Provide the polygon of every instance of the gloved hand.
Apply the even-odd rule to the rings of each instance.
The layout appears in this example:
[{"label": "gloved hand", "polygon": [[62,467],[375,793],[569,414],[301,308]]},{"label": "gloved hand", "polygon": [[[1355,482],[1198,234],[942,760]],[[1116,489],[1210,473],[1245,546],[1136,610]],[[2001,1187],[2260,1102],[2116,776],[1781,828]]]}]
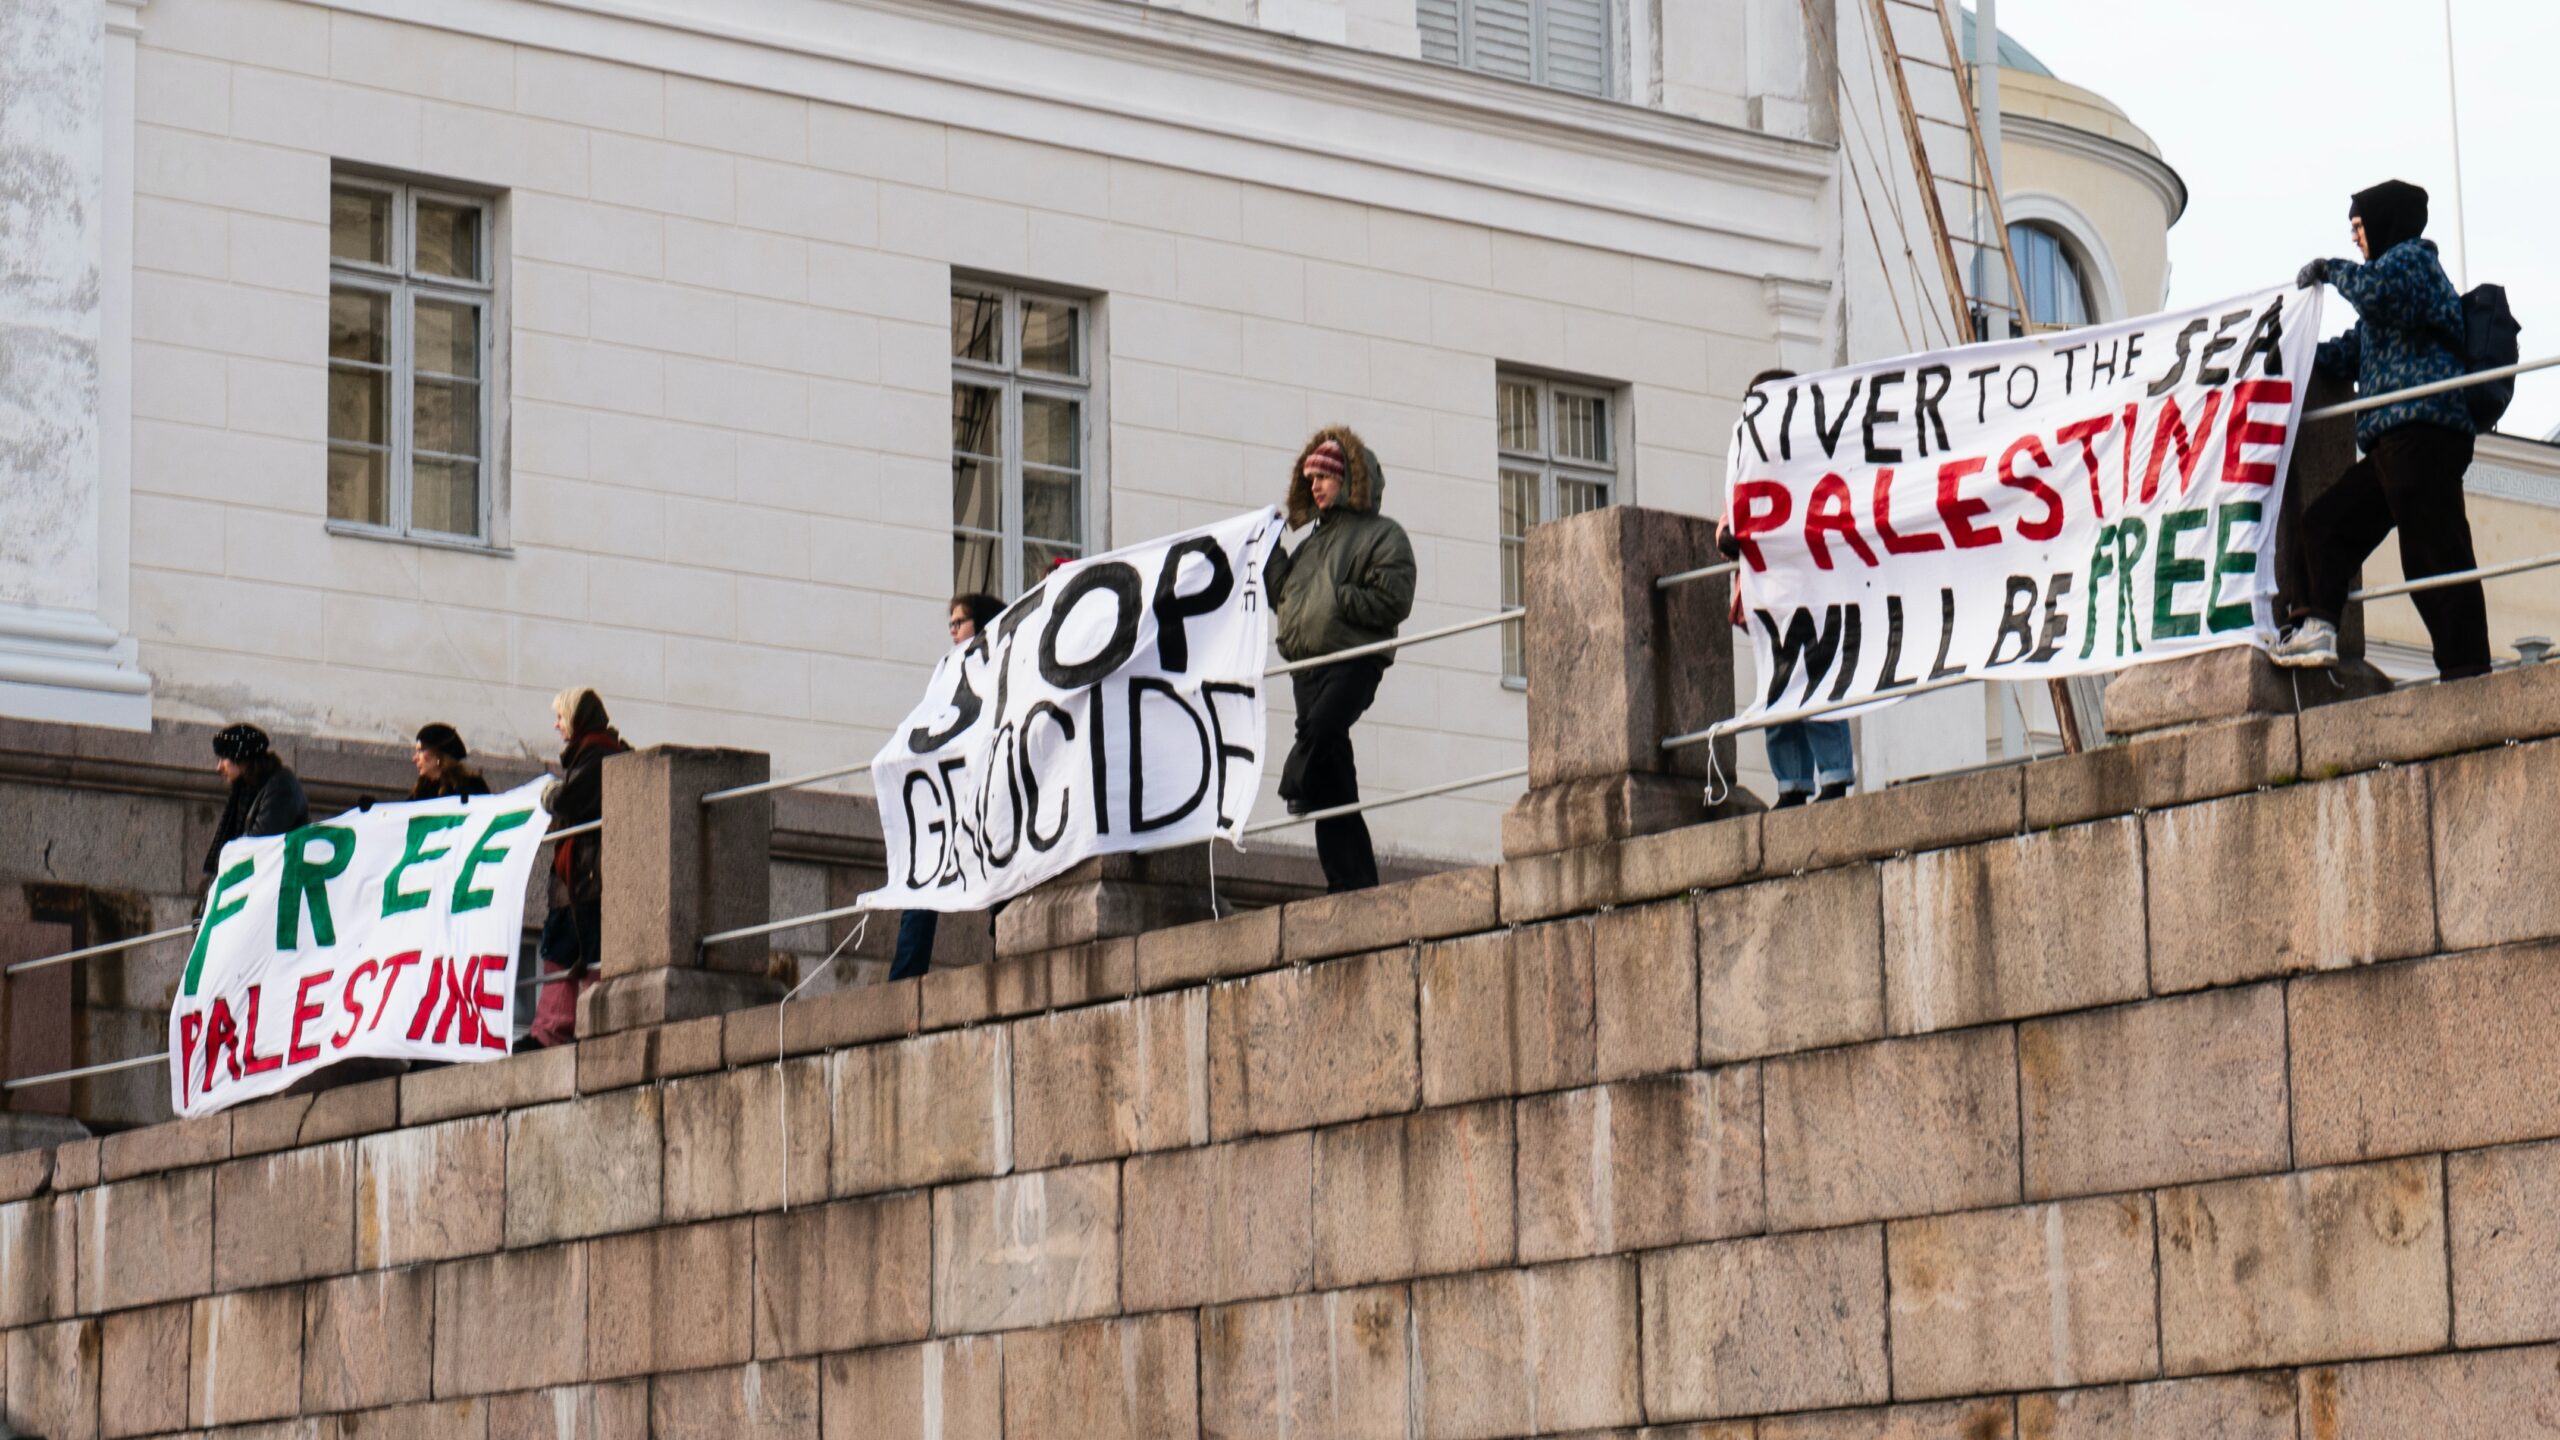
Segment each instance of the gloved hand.
[{"label": "gloved hand", "polygon": [[2298,272],[2295,281],[2297,288],[2310,289],[2327,283],[2329,261],[2325,259],[2315,259],[2304,264]]}]

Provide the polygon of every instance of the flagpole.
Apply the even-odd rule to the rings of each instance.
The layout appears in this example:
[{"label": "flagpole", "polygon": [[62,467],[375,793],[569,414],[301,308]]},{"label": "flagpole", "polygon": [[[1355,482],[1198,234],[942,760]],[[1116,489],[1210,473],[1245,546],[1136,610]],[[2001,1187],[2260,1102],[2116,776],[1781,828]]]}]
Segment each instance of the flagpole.
[{"label": "flagpole", "polygon": [[2464,210],[2462,175],[2460,152],[2458,93],[2453,21],[2453,0],[2444,0],[2449,117],[2452,143],[2453,180],[2452,198],[2455,215],[2454,280],[2458,289],[2467,287],[2467,220]]}]

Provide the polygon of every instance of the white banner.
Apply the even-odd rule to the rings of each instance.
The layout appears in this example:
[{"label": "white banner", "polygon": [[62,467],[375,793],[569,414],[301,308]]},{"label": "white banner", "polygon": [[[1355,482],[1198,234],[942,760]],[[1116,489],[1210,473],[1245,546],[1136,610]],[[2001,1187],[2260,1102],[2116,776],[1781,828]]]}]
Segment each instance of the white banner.
[{"label": "white banner", "polygon": [[510,1051],[526,889],[548,821],[537,780],[505,794],[376,805],[278,836],[237,839],[225,846],[170,1017],[171,1104],[181,1116],[201,1115],[278,1091],[336,1059],[364,1056],[456,1062],[500,1058]]},{"label": "white banner", "polygon": [[1275,507],[1066,565],[1009,606],[983,633],[939,662],[924,699],[871,764],[886,846],[887,883],[861,900],[885,908],[974,911],[1019,894],[1091,856],[1238,837],[1258,791],[1266,749],[1262,675],[1273,616],[1262,573],[1284,525]]},{"label": "white banner", "polygon": [[1738,727],[1966,678],[2024,680],[2086,674],[2227,645],[2272,643],[2276,519],[2319,325],[2320,291],[2285,287],[2184,311],[1870,364],[1768,385],[1748,397],[1731,443],[1727,512],[1742,550],[1740,618],[1752,635],[1762,693]]}]

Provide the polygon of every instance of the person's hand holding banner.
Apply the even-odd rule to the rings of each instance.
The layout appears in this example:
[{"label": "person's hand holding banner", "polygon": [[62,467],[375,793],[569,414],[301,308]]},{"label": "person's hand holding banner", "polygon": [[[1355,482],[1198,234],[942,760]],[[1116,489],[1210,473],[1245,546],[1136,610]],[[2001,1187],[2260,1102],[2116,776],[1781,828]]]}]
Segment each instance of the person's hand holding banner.
[{"label": "person's hand holding banner", "polygon": [[2317,336],[2321,291],[2281,287],[2182,312],[1888,361],[1767,384],[1749,395],[1731,441],[1727,510],[1739,558],[1740,619],[1751,631],[1762,691],[1755,709],[1722,729],[1767,724],[1966,679],[2030,680],[2092,673],[2226,645],[2272,643],[2275,524]]},{"label": "person's hand holding banner", "polygon": [[278,1091],[333,1061],[359,1055],[455,1062],[504,1057],[510,1050],[526,889],[548,821],[538,780],[508,793],[373,806],[281,835],[234,840],[224,848],[170,1016],[171,1105],[180,1116],[202,1115]]},{"label": "person's hand holding banner", "polygon": [[887,884],[860,899],[882,908],[973,911],[1012,897],[1092,856],[1238,837],[1259,788],[1266,747],[1262,678],[1272,614],[1262,574],[1284,526],[1273,507],[1060,567],[940,662],[920,703],[871,765],[887,851]]}]

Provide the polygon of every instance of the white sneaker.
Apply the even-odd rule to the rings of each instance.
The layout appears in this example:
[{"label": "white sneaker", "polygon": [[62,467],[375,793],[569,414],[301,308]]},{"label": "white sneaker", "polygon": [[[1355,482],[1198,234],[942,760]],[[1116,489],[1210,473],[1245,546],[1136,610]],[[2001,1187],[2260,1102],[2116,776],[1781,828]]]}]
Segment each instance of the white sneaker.
[{"label": "white sneaker", "polygon": [[2288,668],[2332,668],[2338,663],[2336,626],[2325,620],[2310,617],[2273,647],[2269,653],[2274,664]]}]

